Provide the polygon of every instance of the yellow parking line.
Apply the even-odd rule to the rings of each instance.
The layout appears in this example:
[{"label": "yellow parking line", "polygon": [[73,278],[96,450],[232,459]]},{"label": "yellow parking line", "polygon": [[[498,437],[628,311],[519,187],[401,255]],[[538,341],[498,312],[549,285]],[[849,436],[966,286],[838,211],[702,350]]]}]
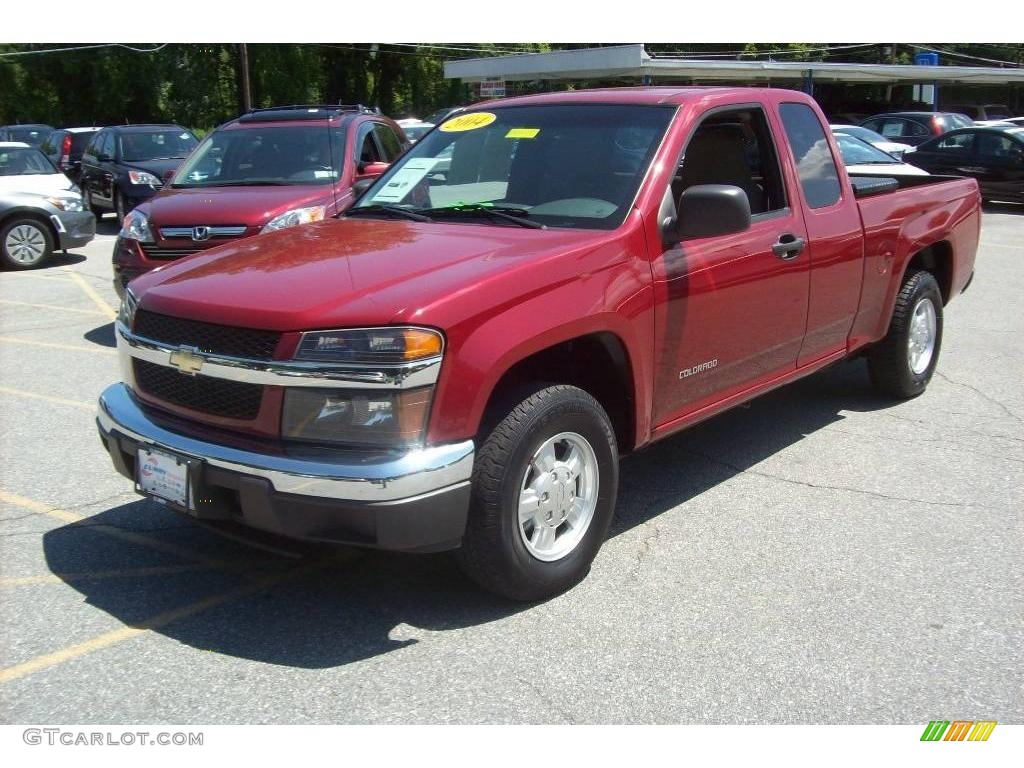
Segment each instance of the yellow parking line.
[{"label": "yellow parking line", "polygon": [[11,300],[4,300],[0,299],[0,304],[5,305],[20,306],[51,310],[84,314],[92,316],[101,315],[106,316],[106,313],[95,310],[90,310],[54,305]]},{"label": "yellow parking line", "polygon": [[171,623],[238,599],[252,595],[292,579],[306,575],[325,564],[321,562],[298,568],[283,574],[276,574],[229,591],[200,600],[160,614],[142,622],[105,633],[91,639],[4,669],[0,671],[0,684],[9,682],[111,646],[149,630],[154,630]]},{"label": "yellow parking line", "polygon": [[96,411],[96,405],[92,403],[67,399],[1,386],[0,387],[0,393],[8,394],[33,399],[37,399],[52,403],[74,407],[90,411]]},{"label": "yellow parking line", "polygon": [[[69,572],[23,577],[0,577],[0,588],[40,585],[47,584],[63,584],[68,582],[101,580],[119,578],[127,578],[184,573],[195,571],[210,570],[210,566],[202,563],[186,563],[182,564],[129,568],[100,571]],[[236,566],[241,567],[249,563],[240,560]]]},{"label": "yellow parking line", "polygon": [[[125,541],[143,546],[194,562],[201,563],[213,568],[225,568],[225,561],[206,557],[185,548],[129,530],[106,524],[87,524],[87,528]],[[72,512],[53,507],[30,498],[0,490],[0,501],[33,512],[46,515],[66,523],[82,523],[85,518]]]},{"label": "yellow parking line", "polygon": [[100,310],[105,315],[111,320],[116,319],[117,313],[105,299],[90,285],[78,274],[68,267],[64,267],[63,270],[82,290],[94,303]]},{"label": "yellow parking line", "polygon": [[116,350],[97,346],[72,345],[53,342],[48,342],[4,336],[0,336],[0,342],[5,343],[44,347],[74,351],[96,353],[108,355],[117,355]]}]

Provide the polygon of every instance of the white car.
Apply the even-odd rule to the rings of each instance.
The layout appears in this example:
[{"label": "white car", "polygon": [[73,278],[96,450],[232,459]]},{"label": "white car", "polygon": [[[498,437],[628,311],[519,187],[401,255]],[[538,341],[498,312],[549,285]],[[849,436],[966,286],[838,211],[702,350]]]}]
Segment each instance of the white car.
[{"label": "white car", "polygon": [[891,141],[877,132],[859,126],[839,124],[829,126],[834,134],[845,134],[857,138],[898,159],[907,151],[911,149],[911,145]]},{"label": "white car", "polygon": [[990,120],[976,121],[975,125],[988,127],[989,126],[1002,126],[1013,125],[1019,127],[1024,127],[1024,117],[1012,117],[999,120]]},{"label": "white car", "polygon": [[92,240],[95,234],[95,218],[90,211],[84,210],[81,194],[68,177],[59,171],[41,151],[23,142],[0,142],[0,264],[9,269],[25,269],[40,266],[58,248],[65,251],[82,246]]},{"label": "white car", "polygon": [[848,173],[853,174],[880,176],[924,176],[929,174],[925,171],[917,167],[901,161],[894,157],[855,137],[841,133],[836,133],[835,138],[841,153]]},{"label": "white car", "polygon": [[408,121],[404,123],[400,122],[399,123],[410,142],[414,143],[436,126],[432,123],[418,121]]}]

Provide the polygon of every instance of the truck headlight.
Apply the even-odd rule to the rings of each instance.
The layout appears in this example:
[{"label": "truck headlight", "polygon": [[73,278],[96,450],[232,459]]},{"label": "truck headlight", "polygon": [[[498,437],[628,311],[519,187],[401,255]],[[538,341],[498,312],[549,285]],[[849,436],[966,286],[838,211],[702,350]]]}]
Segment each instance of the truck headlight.
[{"label": "truck headlight", "polygon": [[126,287],[117,316],[117,321],[129,329],[131,329],[138,303],[137,299],[131,290]]},{"label": "truck headlight", "polygon": [[261,230],[260,234],[294,226],[324,220],[326,211],[325,205],[292,209],[271,219]]},{"label": "truck headlight", "polygon": [[127,240],[135,240],[141,242],[153,242],[153,237],[148,218],[146,214],[136,209],[128,213],[123,220],[122,227],[119,233],[120,237]]},{"label": "truck headlight", "polygon": [[443,341],[441,334],[430,329],[410,327],[382,327],[374,328],[308,332],[304,333],[295,356],[297,360],[375,364],[393,364],[428,359],[442,355]]},{"label": "truck headlight", "polygon": [[433,391],[433,386],[404,390],[363,390],[288,388],[285,392],[282,423],[282,436],[287,439],[325,443],[339,443],[389,448],[422,445]]},{"label": "truck headlight", "polygon": [[159,178],[149,172],[132,170],[128,174],[130,183],[136,185],[146,185],[156,187],[163,185]]}]

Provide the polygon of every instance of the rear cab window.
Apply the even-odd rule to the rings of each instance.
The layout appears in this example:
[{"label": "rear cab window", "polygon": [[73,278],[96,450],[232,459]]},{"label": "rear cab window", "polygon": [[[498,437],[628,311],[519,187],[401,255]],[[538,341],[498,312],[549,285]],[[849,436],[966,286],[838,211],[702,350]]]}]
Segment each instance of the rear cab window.
[{"label": "rear cab window", "polygon": [[824,130],[813,109],[802,103],[785,103],[780,105],[779,113],[792,150],[800,182],[808,207],[813,209],[826,207],[837,203],[842,195],[836,163]]}]

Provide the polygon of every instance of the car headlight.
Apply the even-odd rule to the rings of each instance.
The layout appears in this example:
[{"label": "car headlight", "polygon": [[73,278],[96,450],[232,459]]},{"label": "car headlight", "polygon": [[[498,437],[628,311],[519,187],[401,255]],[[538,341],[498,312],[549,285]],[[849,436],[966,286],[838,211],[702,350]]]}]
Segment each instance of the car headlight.
[{"label": "car headlight", "polygon": [[269,232],[294,226],[323,220],[327,209],[323,205],[292,209],[273,218],[262,228],[261,233]]},{"label": "car headlight", "polygon": [[60,210],[71,212],[83,211],[83,205],[80,197],[75,198],[69,197],[46,197],[46,200],[52,205]]},{"label": "car headlight", "polygon": [[297,360],[367,364],[390,364],[429,359],[441,355],[444,342],[440,333],[425,328],[405,327],[382,327],[374,328],[308,332],[303,334],[295,356]]},{"label": "car headlight", "polygon": [[163,185],[158,177],[148,172],[142,171],[135,171],[133,170],[128,173],[129,180],[131,184],[140,185],[146,185],[155,187]]},{"label": "car headlight", "polygon": [[422,445],[434,386],[403,390],[364,390],[288,388],[285,392],[282,420],[282,436],[286,439],[305,441],[339,443],[380,447],[405,447]]},{"label": "car headlight", "polygon": [[136,209],[128,213],[125,217],[123,221],[119,236],[124,239],[142,242],[153,242],[153,237],[148,218],[146,214]]},{"label": "car headlight", "polygon": [[117,316],[117,321],[129,329],[131,329],[138,303],[137,299],[130,289],[126,287]]}]

